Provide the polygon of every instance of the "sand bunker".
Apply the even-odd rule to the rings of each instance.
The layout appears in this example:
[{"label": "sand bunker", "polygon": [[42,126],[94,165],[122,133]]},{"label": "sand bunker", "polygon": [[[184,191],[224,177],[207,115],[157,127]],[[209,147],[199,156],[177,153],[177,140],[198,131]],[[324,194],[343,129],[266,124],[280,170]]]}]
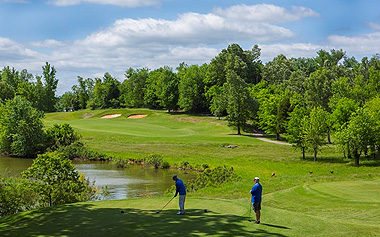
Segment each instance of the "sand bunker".
[{"label": "sand bunker", "polygon": [[105,115],[101,117],[102,119],[115,118],[121,116],[121,114],[108,114],[110,115]]},{"label": "sand bunker", "polygon": [[149,115],[145,114],[131,114],[133,115],[129,115],[127,118],[133,119],[137,119],[146,117]]}]

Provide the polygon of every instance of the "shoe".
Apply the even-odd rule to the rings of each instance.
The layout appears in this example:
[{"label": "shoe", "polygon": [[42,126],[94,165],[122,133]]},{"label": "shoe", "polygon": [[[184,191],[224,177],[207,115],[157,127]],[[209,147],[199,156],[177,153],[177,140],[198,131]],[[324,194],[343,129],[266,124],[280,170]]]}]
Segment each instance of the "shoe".
[{"label": "shoe", "polygon": [[179,212],[177,212],[177,215],[181,215],[182,214],[179,210]]},{"label": "shoe", "polygon": [[256,224],[260,224],[260,221],[255,221]]}]

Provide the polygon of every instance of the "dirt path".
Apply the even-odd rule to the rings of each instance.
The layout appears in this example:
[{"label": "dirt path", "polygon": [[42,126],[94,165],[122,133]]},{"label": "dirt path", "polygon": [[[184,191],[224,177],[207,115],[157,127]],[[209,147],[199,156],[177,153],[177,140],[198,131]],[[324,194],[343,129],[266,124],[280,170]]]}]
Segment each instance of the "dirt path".
[{"label": "dirt path", "polygon": [[263,134],[258,133],[254,133],[253,136],[254,137],[262,141],[263,141],[276,144],[281,145],[291,145],[291,144],[284,142],[278,141],[274,141],[263,137]]}]

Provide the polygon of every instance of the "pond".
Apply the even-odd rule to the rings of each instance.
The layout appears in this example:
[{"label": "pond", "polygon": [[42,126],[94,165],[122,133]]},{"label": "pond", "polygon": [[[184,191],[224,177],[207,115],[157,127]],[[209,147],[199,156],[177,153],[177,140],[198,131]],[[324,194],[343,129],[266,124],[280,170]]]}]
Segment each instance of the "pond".
[{"label": "pond", "polygon": [[[95,180],[95,185],[99,187],[107,186],[110,194],[104,199],[108,200],[112,200],[129,198],[146,197],[161,195],[175,183],[171,179],[174,174],[178,174],[179,178],[183,179],[185,183],[189,180],[196,177],[196,172],[186,172],[181,170],[163,169],[157,169],[141,166],[134,166],[132,165],[127,168],[117,168],[108,162],[77,161],[73,161],[74,164],[79,172],[84,173],[86,177],[92,181]],[[18,175],[32,164],[33,160],[31,159],[25,159],[4,157],[0,157],[0,175],[7,173],[14,176]]]}]

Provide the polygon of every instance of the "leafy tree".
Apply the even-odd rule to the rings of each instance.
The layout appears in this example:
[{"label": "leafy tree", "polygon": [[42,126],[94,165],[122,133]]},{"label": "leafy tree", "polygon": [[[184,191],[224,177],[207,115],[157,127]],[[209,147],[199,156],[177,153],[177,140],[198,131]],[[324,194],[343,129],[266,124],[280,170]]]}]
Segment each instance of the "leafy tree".
[{"label": "leafy tree", "polygon": [[203,80],[206,74],[206,70],[207,66],[205,65],[201,66],[195,65],[190,66],[183,66],[178,69],[180,77],[179,90],[179,99],[178,103],[180,107],[186,111],[196,112],[197,111],[203,111],[207,108],[205,102],[204,91],[204,87]]},{"label": "leafy tree", "polygon": [[23,157],[29,157],[34,156],[42,150],[43,146],[43,122],[42,124],[43,113],[32,107],[31,103],[20,97],[16,96],[14,99],[10,100],[4,105],[0,107],[0,151],[5,152],[11,155]]},{"label": "leafy tree", "polygon": [[354,115],[351,117],[347,127],[342,130],[338,133],[338,137],[340,141],[340,144],[344,147],[348,146],[354,157],[355,161],[355,165],[359,165],[360,157],[362,153],[367,153],[370,146],[373,146],[376,141],[376,135],[380,131],[376,131],[374,124],[376,124],[373,118],[370,113],[366,110],[362,108],[358,108]]},{"label": "leafy tree", "polygon": [[144,96],[145,98],[146,83],[149,73],[149,68],[134,69],[130,68],[125,72],[125,78],[126,78],[123,82],[121,86],[121,91],[120,100],[123,105],[129,107],[142,107],[145,105]]},{"label": "leafy tree", "polygon": [[276,57],[271,61],[266,64],[263,69],[262,76],[264,80],[265,80],[271,84],[281,84],[288,80],[293,70],[293,63],[292,61],[287,59],[284,55],[281,54]]},{"label": "leafy tree", "polygon": [[72,88],[73,94],[76,96],[71,96],[77,99],[76,100],[74,104],[73,102],[74,107],[75,111],[77,109],[85,109],[87,106],[87,104],[91,95],[93,91],[94,83],[93,79],[90,78],[84,79],[82,77],[78,76],[78,85],[74,85]]},{"label": "leafy tree", "polygon": [[45,65],[45,66],[42,67],[43,71],[44,84],[43,99],[44,97],[43,103],[45,112],[51,112],[55,111],[55,107],[56,101],[57,99],[55,95],[58,83],[58,79],[56,79],[56,71],[53,65],[53,68],[47,61]]},{"label": "leafy tree", "polygon": [[52,150],[56,150],[61,147],[66,146],[68,146],[78,141],[79,141],[80,135],[74,131],[74,130],[69,124],[65,123],[63,124],[54,124],[52,128],[47,129],[46,134],[46,146]]},{"label": "leafy tree", "polygon": [[237,75],[235,71],[231,70],[227,72],[227,82],[223,88],[223,92],[225,97],[226,102],[227,118],[230,126],[237,127],[237,134],[240,135],[241,133],[241,128],[246,124],[247,120],[253,118],[256,112],[257,108],[257,103],[251,96],[247,86],[246,82]]},{"label": "leafy tree", "polygon": [[305,153],[308,147],[307,145],[305,133],[305,128],[302,126],[306,125],[307,120],[304,119],[308,114],[309,111],[304,107],[300,106],[297,105],[289,115],[290,116],[289,120],[287,124],[287,135],[286,137],[289,142],[296,148],[301,149],[302,153],[302,158],[304,161],[305,157]]},{"label": "leafy tree", "polygon": [[305,135],[306,144],[313,150],[314,154],[314,161],[318,160],[317,159],[317,154],[319,149],[324,143],[324,139],[326,135],[327,130],[326,119],[328,115],[328,113],[320,107],[315,107],[310,111],[310,115],[304,117],[302,122],[303,132]]},{"label": "leafy tree", "polygon": [[314,72],[306,79],[305,84],[305,98],[307,102],[310,107],[317,107],[319,106],[323,108],[327,111],[329,110],[328,104],[332,95],[332,84],[334,80],[334,76],[332,72],[327,69],[323,68]]},{"label": "leafy tree", "polygon": [[35,191],[39,194],[41,206],[53,206],[63,204],[90,200],[96,197],[97,190],[82,176],[78,172],[70,160],[62,158],[59,154],[44,154],[37,157],[29,168],[22,172],[22,176],[33,181],[36,186]]}]

